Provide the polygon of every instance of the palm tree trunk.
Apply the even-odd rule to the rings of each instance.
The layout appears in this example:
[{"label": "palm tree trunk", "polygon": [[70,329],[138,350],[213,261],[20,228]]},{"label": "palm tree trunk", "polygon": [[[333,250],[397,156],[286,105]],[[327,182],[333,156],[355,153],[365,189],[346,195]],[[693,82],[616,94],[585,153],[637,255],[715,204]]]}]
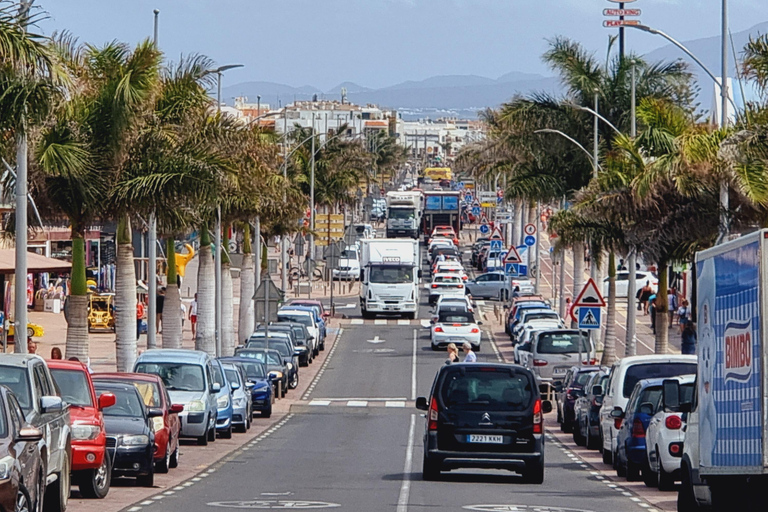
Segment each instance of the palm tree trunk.
[{"label": "palm tree trunk", "polygon": [[222,356],[229,356],[234,355],[235,341],[233,306],[233,285],[231,273],[231,261],[228,254],[229,244],[229,225],[223,225],[224,236],[222,238],[222,305],[221,348]]},{"label": "palm tree trunk", "polygon": [[175,240],[170,236],[166,241],[167,269],[167,282],[163,312],[162,348],[182,348],[182,343],[183,335],[182,330],[181,301],[177,277],[176,265]]},{"label": "palm tree trunk", "polygon": [[655,354],[666,354],[668,349],[669,332],[668,325],[668,265],[666,261],[660,261],[658,264],[658,271],[659,275],[658,284],[658,291],[656,295],[656,314]]},{"label": "palm tree trunk", "polygon": [[195,349],[204,351],[215,358],[216,354],[215,325],[215,282],[213,257],[209,231],[206,223],[201,229],[197,287],[198,299],[198,312],[195,345]]},{"label": "palm tree trunk", "polygon": [[240,298],[238,322],[238,343],[244,343],[253,331],[254,321],[254,307],[253,296],[255,292],[255,258],[252,252],[250,225],[245,223],[244,230],[243,261],[241,266],[240,279]]},{"label": "palm tree trunk", "polygon": [[130,218],[125,214],[119,217],[117,229],[117,254],[115,284],[115,305],[116,365],[119,372],[131,372],[137,355],[137,320],[136,315],[137,303],[136,282]]},{"label": "palm tree trunk", "polygon": [[615,333],[616,313],[616,275],[615,254],[612,249],[609,253],[608,265],[609,287],[609,295],[608,299],[606,324],[604,343],[604,349],[601,364],[610,367],[616,359],[616,337]]},{"label": "palm tree trunk", "polygon": [[88,361],[89,351],[89,342],[87,317],[88,311],[88,300],[86,280],[85,247],[84,234],[80,232],[73,223],[72,234],[72,255],[71,292],[67,307],[68,325],[66,339],[66,348],[65,353],[67,358],[76,357],[83,362]]},{"label": "palm tree trunk", "polygon": [[576,297],[580,292],[584,285],[584,242],[577,242],[573,244],[573,291],[572,289],[573,295],[572,300],[576,301]]}]

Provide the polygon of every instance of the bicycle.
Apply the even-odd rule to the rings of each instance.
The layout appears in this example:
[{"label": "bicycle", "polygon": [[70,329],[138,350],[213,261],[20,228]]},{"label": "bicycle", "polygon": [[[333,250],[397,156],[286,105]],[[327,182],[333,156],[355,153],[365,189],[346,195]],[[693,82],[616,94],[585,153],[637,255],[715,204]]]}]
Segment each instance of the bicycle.
[{"label": "bicycle", "polygon": [[323,280],[323,273],[314,260],[307,260],[300,265],[292,267],[289,271],[290,279],[299,281],[308,277],[307,269],[311,267],[312,281],[319,281]]}]

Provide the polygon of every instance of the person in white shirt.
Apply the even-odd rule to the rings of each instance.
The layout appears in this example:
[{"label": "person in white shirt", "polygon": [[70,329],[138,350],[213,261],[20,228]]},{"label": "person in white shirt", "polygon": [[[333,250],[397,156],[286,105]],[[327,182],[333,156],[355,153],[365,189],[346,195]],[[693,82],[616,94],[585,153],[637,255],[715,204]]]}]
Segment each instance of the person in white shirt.
[{"label": "person in white shirt", "polygon": [[462,347],[465,354],[464,362],[468,362],[472,363],[477,361],[476,354],[472,351],[472,347],[469,342],[465,342]]},{"label": "person in white shirt", "polygon": [[184,327],[184,323],[187,312],[187,309],[182,300],[180,307],[181,311],[181,315],[182,329],[182,331]]},{"label": "person in white shirt", "polygon": [[190,303],[189,314],[189,318],[191,322],[191,329],[193,339],[196,335],[196,331],[197,311],[198,306],[197,297],[197,293],[195,293],[193,301]]}]

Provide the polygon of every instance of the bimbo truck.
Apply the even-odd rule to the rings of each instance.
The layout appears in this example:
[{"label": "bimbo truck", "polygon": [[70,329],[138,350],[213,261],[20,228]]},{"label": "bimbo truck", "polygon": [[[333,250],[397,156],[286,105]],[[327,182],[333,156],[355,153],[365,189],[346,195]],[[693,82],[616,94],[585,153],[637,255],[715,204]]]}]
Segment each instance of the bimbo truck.
[{"label": "bimbo truck", "polygon": [[363,318],[370,318],[379,313],[399,314],[407,318],[415,319],[418,310],[419,296],[420,250],[418,240],[408,239],[362,239],[361,244],[361,270],[360,301]]},{"label": "bimbo truck", "polygon": [[678,511],[695,510],[710,503],[714,512],[766,510],[768,486],[768,348],[765,341],[768,329],[768,230],[761,230],[696,254],[698,360],[697,380],[692,401],[681,403],[677,380],[664,381],[664,409],[684,412],[685,436],[681,456],[681,487],[678,498]]}]

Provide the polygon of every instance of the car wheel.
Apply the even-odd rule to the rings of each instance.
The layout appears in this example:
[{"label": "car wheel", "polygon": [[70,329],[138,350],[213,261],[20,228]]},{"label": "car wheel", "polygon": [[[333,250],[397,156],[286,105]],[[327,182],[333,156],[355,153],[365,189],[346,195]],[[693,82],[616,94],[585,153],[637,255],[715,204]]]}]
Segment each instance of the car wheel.
[{"label": "car wheel", "polygon": [[[69,452],[65,452],[61,471],[59,472],[57,480],[48,486],[47,486],[43,504],[45,512],[65,512],[67,508],[71,485],[70,482],[70,456]],[[68,440],[67,445],[70,445]]]},{"label": "car wheel", "polygon": [[591,427],[589,423],[587,423],[586,427],[585,444],[588,449],[594,450],[599,448],[599,438],[593,437],[591,434]]},{"label": "car wheel", "polygon": [[659,491],[670,491],[674,490],[675,482],[674,477],[672,473],[668,473],[664,470],[663,465],[661,459],[659,459],[658,485]]},{"label": "car wheel", "polygon": [[298,371],[294,373],[294,377],[292,379],[290,383],[290,389],[295,389],[298,387],[299,383],[299,376]]},{"label": "car wheel", "polygon": [[211,442],[215,442],[216,438],[216,425],[215,427],[216,422],[214,421],[212,426],[209,428],[208,433],[208,441]]},{"label": "car wheel", "polygon": [[170,452],[171,440],[169,439],[166,445],[165,452],[165,456],[162,460],[155,462],[155,471],[159,473],[168,473],[170,465],[170,460],[171,454]]},{"label": "car wheel", "polygon": [[325,349],[325,339],[323,339],[323,340],[319,345],[319,349],[320,351],[324,351]]},{"label": "car wheel", "polygon": [[573,433],[572,435],[574,442],[577,446],[585,446],[586,442],[586,440],[582,434],[580,426],[577,425],[572,428]]},{"label": "car wheel", "polygon": [[526,482],[534,484],[542,484],[544,480],[544,463],[543,458],[540,460],[526,464],[526,467],[523,474],[523,477]]},{"label": "car wheel", "polygon": [[571,422],[567,421],[563,414],[562,422],[560,423],[560,427],[561,431],[565,433],[569,433],[573,430]]},{"label": "car wheel", "polygon": [[433,344],[431,344],[431,348],[433,351],[437,351],[439,347],[437,345]]},{"label": "car wheel", "polygon": [[600,446],[602,450],[602,460],[604,464],[612,465],[612,454],[610,450],[606,450],[604,447],[604,443],[602,435],[601,434],[600,441]]},{"label": "car wheel", "polygon": [[613,465],[618,477],[626,477],[627,473],[627,468],[625,464],[621,461],[618,453],[613,455]]},{"label": "car wheel", "polygon": [[678,512],[696,512],[700,510],[694,494],[693,487],[691,482],[690,473],[684,463],[681,468],[681,485],[677,499],[677,508]]},{"label": "car wheel", "polygon": [[232,438],[233,428],[231,422],[229,426],[226,430],[221,431],[220,434],[221,438],[226,439],[230,439]]},{"label": "car wheel", "polygon": [[261,416],[265,418],[270,418],[272,413],[272,408],[270,405],[270,407],[266,409],[261,412]]},{"label": "car wheel", "polygon": [[632,481],[637,481],[641,480],[641,466],[627,459],[626,466],[626,475],[627,481],[634,482]]},{"label": "car wheel", "polygon": [[98,468],[81,471],[78,476],[80,493],[86,498],[93,499],[101,499],[107,496],[110,487],[111,479],[111,463],[109,455],[104,453],[102,465]]},{"label": "car wheel", "polygon": [[428,481],[432,481],[437,480],[440,476],[441,469],[440,465],[437,461],[431,460],[426,454],[423,456],[422,475],[423,480]]},{"label": "car wheel", "polygon": [[[208,445],[210,436],[209,437],[210,427],[209,429],[205,431],[205,433],[197,438],[197,444],[201,446],[206,446]],[[210,424],[209,420],[207,423]]]},{"label": "car wheel", "polygon": [[17,493],[15,503],[15,512],[33,512],[33,508],[31,499],[27,490],[22,484],[18,484]]},{"label": "car wheel", "polygon": [[176,468],[178,467],[179,459],[179,450],[180,450],[178,441],[177,439],[177,444],[175,449],[171,456],[169,463],[169,467],[172,468]]},{"label": "car wheel", "polygon": [[650,488],[658,487],[658,474],[651,469],[650,465],[646,464],[642,469],[642,479],[645,485]]},{"label": "car wheel", "polygon": [[137,477],[136,482],[138,486],[145,487],[154,487],[154,471],[150,470],[149,474],[140,476]]}]

